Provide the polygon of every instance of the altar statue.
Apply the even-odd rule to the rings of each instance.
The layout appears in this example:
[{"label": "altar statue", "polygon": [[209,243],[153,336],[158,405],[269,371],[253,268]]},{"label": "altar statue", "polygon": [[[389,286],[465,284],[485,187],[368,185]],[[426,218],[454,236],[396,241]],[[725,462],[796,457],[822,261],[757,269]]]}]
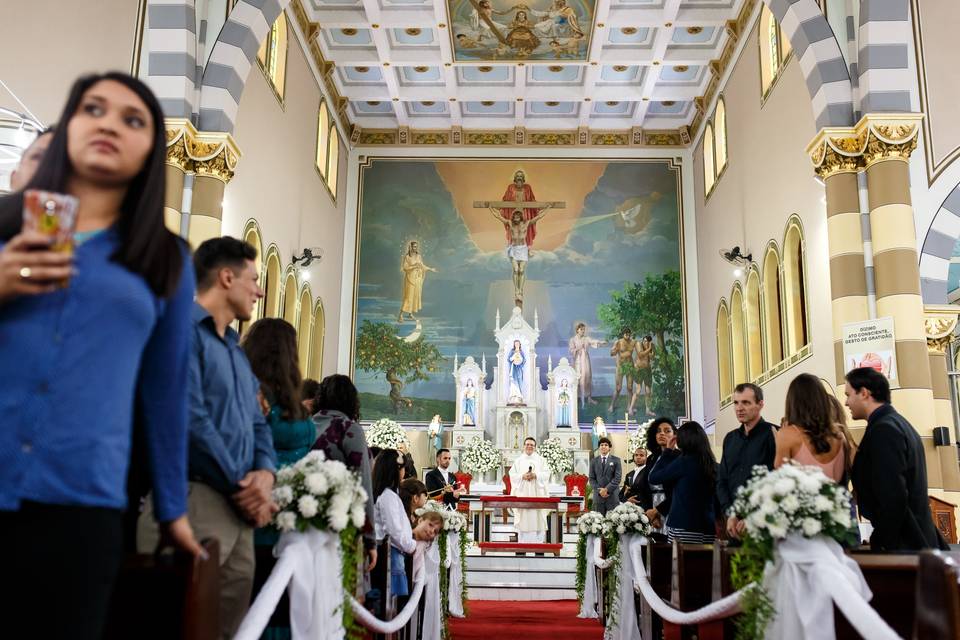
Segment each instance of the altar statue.
[{"label": "altar statue", "polygon": [[[544,459],[536,451],[536,439],[529,437],[523,441],[523,453],[516,458],[509,472],[511,484],[511,495],[525,497],[545,497],[549,495],[547,484],[549,474]],[[518,543],[544,543],[547,526],[547,515],[544,510],[534,509],[513,509],[515,527],[518,535]]]},{"label": "altar statue", "polygon": [[442,432],[443,429],[441,419],[439,414],[435,414],[428,426],[428,435],[430,439],[430,443],[433,448],[434,455],[441,448]]},{"label": "altar statue", "polygon": [[463,395],[463,415],[462,424],[465,426],[476,426],[476,407],[477,391],[472,378],[467,380]]},{"label": "altar statue", "polygon": [[570,396],[568,388],[568,380],[565,378],[561,380],[557,397],[558,407],[558,415],[557,426],[570,426]]},{"label": "altar statue", "polygon": [[419,312],[422,307],[422,289],[426,270],[437,273],[437,270],[424,264],[422,257],[419,251],[419,243],[414,240],[409,242],[407,250],[402,260],[401,269],[403,276],[403,288],[401,308],[397,318],[397,322],[402,322],[404,313],[408,314],[411,319],[415,319],[414,313]]},{"label": "altar statue", "polygon": [[570,338],[569,345],[569,352],[573,361],[573,365],[579,376],[579,395],[582,408],[589,402],[593,405],[598,403],[592,397],[592,371],[588,349],[606,345],[606,341],[598,341],[586,335],[586,325],[582,322],[577,322],[575,330],[575,335]]},{"label": "altar statue", "polygon": [[508,381],[508,404],[521,405],[525,403],[523,395],[524,381],[524,367],[526,360],[520,340],[514,340],[513,346],[507,358],[508,362],[510,375]]}]

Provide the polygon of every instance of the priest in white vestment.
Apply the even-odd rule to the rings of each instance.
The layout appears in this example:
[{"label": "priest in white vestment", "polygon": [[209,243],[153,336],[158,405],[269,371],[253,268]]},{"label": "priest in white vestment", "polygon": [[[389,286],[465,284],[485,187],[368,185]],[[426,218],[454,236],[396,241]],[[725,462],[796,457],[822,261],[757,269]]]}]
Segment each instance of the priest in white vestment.
[{"label": "priest in white vestment", "polygon": [[[524,440],[524,451],[514,462],[509,473],[511,484],[511,495],[526,497],[548,497],[547,484],[549,473],[544,459],[536,451],[536,439],[529,437]],[[519,508],[513,510],[515,527],[518,534],[518,543],[544,543],[547,526],[547,510]]]}]

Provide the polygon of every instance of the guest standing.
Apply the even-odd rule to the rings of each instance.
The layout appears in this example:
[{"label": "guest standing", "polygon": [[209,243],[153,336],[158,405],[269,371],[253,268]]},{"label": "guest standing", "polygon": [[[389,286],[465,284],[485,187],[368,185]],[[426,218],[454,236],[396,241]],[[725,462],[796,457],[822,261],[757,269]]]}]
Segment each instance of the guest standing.
[{"label": "guest standing", "polygon": [[621,479],[622,467],[620,459],[611,453],[612,444],[608,437],[600,437],[599,442],[599,455],[592,460],[589,471],[589,481],[593,491],[593,509],[604,515],[619,504],[619,496],[618,489]]},{"label": "guest standing", "polygon": [[620,492],[620,501],[635,504],[646,510],[653,508],[653,497],[648,481],[649,468],[647,464],[647,450],[641,446],[634,451],[633,458],[635,468],[626,474],[624,482]]},{"label": "guest standing", "polygon": [[716,477],[716,462],[707,435],[700,424],[692,421],[680,425],[675,437],[677,449],[669,445],[650,472],[649,477],[651,483],[662,484],[672,492],[672,503],[666,521],[667,540],[685,543],[712,544],[715,537],[714,505]]},{"label": "guest standing", "polygon": [[[296,329],[284,319],[266,318],[252,323],[241,344],[254,374],[260,382],[259,402],[270,427],[279,468],[291,465],[307,454],[315,439],[315,427],[300,400],[301,375],[299,370]],[[254,596],[259,592],[276,563],[272,549],[279,539],[279,531],[271,524],[256,530],[254,535],[255,555]],[[289,606],[285,593],[261,638],[265,640],[290,639]]]},{"label": "guest standing", "polygon": [[928,500],[925,456],[920,436],[908,421],[890,405],[890,392],[887,378],[870,367],[853,369],[846,376],[846,402],[854,419],[867,419],[867,426],[852,468],[852,480],[862,515],[869,519],[873,527],[870,543],[871,549],[878,551],[913,551],[932,548],[947,548],[933,522]]},{"label": "guest standing", "polygon": [[0,543],[7,594],[0,602],[4,620],[30,620],[46,639],[99,639],[123,553],[122,514],[127,505],[126,482],[135,413],[141,424],[149,457],[157,514],[165,539],[198,555],[203,553],[188,524],[186,472],[187,393],[182,384],[188,367],[194,281],[186,246],[163,226],[165,139],[162,110],[146,85],[123,73],[85,76],[74,83],[48,149],[27,187],[74,195],[79,201],[74,254],[51,251],[49,237],[35,232],[20,232],[24,197],[19,193],[0,199],[0,221],[15,234],[0,251],[0,375],[4,382],[0,392]]},{"label": "guest standing", "polygon": [[440,500],[449,510],[456,510],[459,502],[459,498],[465,491],[457,487],[455,475],[449,471],[451,456],[449,449],[442,448],[437,451],[436,458],[437,467],[425,474],[425,484],[428,492],[428,496],[436,500]]},{"label": "guest standing", "polygon": [[[254,528],[268,524],[277,508],[271,499],[276,461],[271,431],[258,400],[260,385],[238,343],[238,333],[229,326],[235,320],[249,321],[255,303],[263,297],[255,262],[258,253],[250,244],[228,236],[204,241],[193,255],[198,292],[193,311],[193,346],[187,383],[190,395],[189,476],[190,480],[189,513],[200,538],[215,537],[220,541],[220,628],[222,637],[232,639],[249,605],[254,576]],[[138,546],[141,552],[153,552],[158,537],[152,524],[153,510],[149,500],[138,526]]]},{"label": "guest standing", "polygon": [[[734,388],[733,403],[740,426],[726,435],[723,442],[722,452],[717,479],[716,492],[719,506],[723,514],[728,514],[733,504],[738,489],[747,483],[752,475],[754,466],[763,466],[773,470],[776,448],[775,434],[777,427],[762,418],[761,413],[764,405],[762,388],[751,383],[741,383]],[[727,519],[726,526],[728,535],[736,538],[743,530],[745,524],[731,514]]]},{"label": "guest standing", "polygon": [[836,422],[829,396],[818,378],[810,374],[800,374],[790,383],[786,397],[785,424],[776,434],[776,448],[775,469],[792,459],[800,464],[819,467],[827,477],[842,485],[847,485],[847,470],[852,459],[852,451],[848,451],[842,428]]},{"label": "guest standing", "polygon": [[[676,447],[675,426],[672,420],[666,417],[659,417],[652,422],[648,428],[646,435],[646,447],[650,452],[646,465],[651,470],[664,451]],[[671,506],[672,498],[670,491],[661,484],[649,482],[649,471],[647,477],[647,484],[651,494],[652,507],[646,510],[646,514],[656,533],[663,534],[663,523],[669,512]]]},{"label": "guest standing", "polygon": [[373,456],[367,446],[364,433],[359,423],[360,415],[360,404],[357,389],[348,376],[340,374],[334,374],[324,378],[319,387],[314,404],[317,413],[313,417],[317,438],[312,448],[323,452],[328,459],[341,461],[358,476],[367,495],[365,507],[366,519],[363,529],[365,551],[368,557],[368,571],[376,562],[374,492],[371,472]]}]

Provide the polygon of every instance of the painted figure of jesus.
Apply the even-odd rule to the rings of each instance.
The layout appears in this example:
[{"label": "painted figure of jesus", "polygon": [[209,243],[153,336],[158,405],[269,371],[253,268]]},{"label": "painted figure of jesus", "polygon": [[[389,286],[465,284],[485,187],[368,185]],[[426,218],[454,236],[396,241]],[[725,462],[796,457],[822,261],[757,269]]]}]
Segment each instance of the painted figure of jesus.
[{"label": "painted figure of jesus", "polygon": [[525,267],[530,255],[530,244],[535,235],[534,224],[545,216],[550,204],[544,205],[540,213],[529,219],[525,218],[525,210],[518,208],[514,208],[509,218],[504,217],[496,208],[490,207],[494,217],[503,223],[507,232],[508,240],[507,254],[511,262],[516,306],[522,307],[523,297],[523,288],[525,280]]}]

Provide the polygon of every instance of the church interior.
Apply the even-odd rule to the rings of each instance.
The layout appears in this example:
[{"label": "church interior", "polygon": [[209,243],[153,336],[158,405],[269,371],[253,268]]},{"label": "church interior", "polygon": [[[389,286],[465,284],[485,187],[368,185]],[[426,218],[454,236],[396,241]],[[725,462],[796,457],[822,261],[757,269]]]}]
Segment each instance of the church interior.
[{"label": "church interior", "polygon": [[[178,483],[191,486],[187,515],[200,546],[208,543],[195,511],[197,403],[226,391],[208,386],[199,308],[238,354],[272,318],[290,330],[290,363],[309,409],[306,447],[284,464],[275,416],[291,417],[246,350],[260,383],[244,398],[276,443],[261,520],[233,505],[257,551],[257,582],[238,615],[226,612],[229,542],[164,563],[125,544],[95,624],[48,638],[397,638],[401,639],[540,638],[960,638],[960,194],[958,3],[947,0],[248,0],[5,0],[0,7],[0,358],[0,372],[41,376],[39,363],[11,361],[34,297],[21,290],[43,270],[24,261],[4,213],[33,188],[79,195],[76,259],[82,277],[88,208],[78,190],[52,188],[53,160],[39,156],[36,177],[23,177],[40,139],[79,172],[66,96],[81,75],[117,71],[139,80],[163,111],[162,225],[192,250],[197,290],[187,344],[201,353],[200,373],[174,368],[152,390],[185,389]],[[31,444],[10,434],[0,447],[0,465],[27,469],[24,476],[0,473],[0,529],[15,529],[29,501],[140,513],[160,495],[123,506],[49,488],[67,479],[32,480]],[[224,236],[239,239],[255,275],[249,312],[220,317],[210,309],[199,249]],[[360,408],[343,416],[366,441],[355,468],[321,417],[338,373]],[[331,492],[348,482],[323,465],[334,460],[366,483],[349,525],[338,524]],[[119,493],[137,468],[138,412],[122,425]],[[400,549],[379,496],[396,491],[404,500],[407,549]],[[34,396],[0,393],[21,434],[37,412]],[[111,390],[82,388],[60,370],[62,402]],[[45,457],[85,455],[37,437]],[[406,467],[398,480],[383,481],[387,453]],[[275,367],[287,348],[273,345],[265,359]],[[439,532],[426,529],[434,507],[443,519]],[[261,566],[262,531],[274,533]],[[127,376],[144,377],[139,352]],[[221,268],[214,288],[235,286]],[[0,554],[17,542],[0,532]],[[168,462],[151,454],[151,474]]]}]

